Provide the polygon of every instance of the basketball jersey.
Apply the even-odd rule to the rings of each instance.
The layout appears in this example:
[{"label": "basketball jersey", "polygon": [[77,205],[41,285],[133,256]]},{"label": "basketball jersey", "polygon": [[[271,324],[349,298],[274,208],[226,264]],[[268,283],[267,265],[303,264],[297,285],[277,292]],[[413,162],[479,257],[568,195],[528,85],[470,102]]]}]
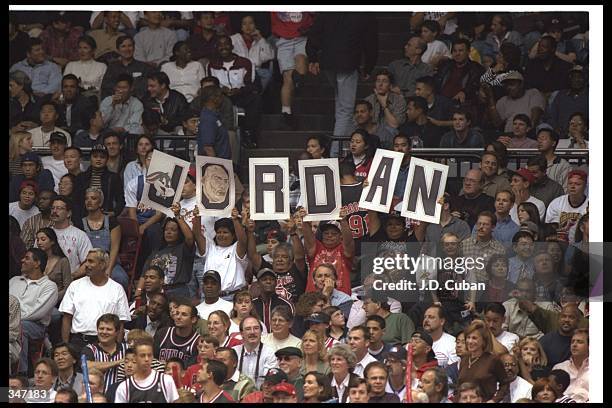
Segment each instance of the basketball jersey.
[{"label": "basketball jersey", "polygon": [[[222,390],[212,399],[207,403],[228,403],[235,402],[231,396],[230,394],[223,390]],[[204,395],[203,392],[200,396],[199,401],[201,403],[206,403],[204,400]]]},{"label": "basketball jersey", "polygon": [[130,403],[167,403],[173,401],[168,401],[168,396],[171,390],[167,390],[163,381],[163,376],[167,374],[164,374],[153,370],[155,376],[154,380],[150,387],[146,388],[140,387],[134,380],[132,376],[128,377],[125,382],[126,390],[126,400]]},{"label": "basketball jersey", "polygon": [[197,346],[200,336],[195,330],[189,338],[179,338],[175,333],[175,327],[169,327],[159,345],[159,353],[158,360],[167,361],[168,359],[176,357],[184,361],[186,366],[189,366],[196,362],[196,358],[198,354]]}]

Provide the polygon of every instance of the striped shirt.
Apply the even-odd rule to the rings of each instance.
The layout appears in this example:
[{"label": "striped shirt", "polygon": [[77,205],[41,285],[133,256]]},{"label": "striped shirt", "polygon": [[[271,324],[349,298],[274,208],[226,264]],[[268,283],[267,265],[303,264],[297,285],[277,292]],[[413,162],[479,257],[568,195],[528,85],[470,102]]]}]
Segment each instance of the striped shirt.
[{"label": "striped shirt", "polygon": [[[106,362],[119,361],[124,359],[127,346],[125,343],[117,343],[116,349],[113,354],[109,354],[105,351],[102,348],[97,342],[93,344],[88,344],[82,351],[88,361],[99,362]],[[118,381],[118,372],[119,366],[116,366],[107,370],[104,375],[105,385],[104,392],[108,391],[109,387],[113,384]]]},{"label": "striped shirt", "polygon": [[91,177],[89,185],[90,188],[96,188],[101,189],[102,187],[102,178],[103,170],[93,169],[92,167]]}]

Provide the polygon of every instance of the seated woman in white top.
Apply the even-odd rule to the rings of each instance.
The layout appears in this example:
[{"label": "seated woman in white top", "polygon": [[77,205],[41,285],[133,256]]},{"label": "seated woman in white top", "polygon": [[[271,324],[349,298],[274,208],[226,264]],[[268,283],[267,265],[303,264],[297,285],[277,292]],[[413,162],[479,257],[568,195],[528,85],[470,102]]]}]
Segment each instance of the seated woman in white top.
[{"label": "seated woman in white top", "polygon": [[241,32],[231,36],[231,40],[234,48],[233,52],[241,57],[248,58],[253,64],[256,70],[257,75],[260,79],[261,83],[262,91],[264,91],[272,78],[272,68],[268,62],[275,58],[275,53],[273,48],[269,42],[265,39],[257,28],[253,15],[244,15],[241,20]]},{"label": "seated woman in white top", "polygon": [[81,93],[85,96],[90,96],[95,95],[99,99],[102,81],[107,69],[107,65],[103,63],[95,61],[94,57],[97,46],[95,40],[91,37],[86,35],[79,38],[78,45],[79,61],[68,62],[64,71],[64,75],[73,74],[78,78],[80,87],[85,91]]},{"label": "seated woman in white top", "polygon": [[200,81],[206,76],[202,64],[192,60],[192,55],[190,46],[184,41],[178,41],[173,48],[173,54],[169,61],[161,66],[161,71],[166,73],[170,80],[170,88],[184,95],[187,101],[190,102],[196,97],[200,88]]},{"label": "seated woman in white top", "polygon": [[441,60],[445,58],[451,58],[451,54],[449,48],[444,42],[437,40],[441,30],[439,23],[437,21],[429,20],[425,20],[421,27],[421,38],[427,42],[427,48],[421,57],[421,60],[425,63],[429,64],[435,68]]},{"label": "seated woman in white top", "polygon": [[136,147],[137,159],[128,163],[124,171],[124,190],[126,190],[129,183],[132,179],[136,179],[139,176],[145,174],[145,160],[147,155],[155,149],[155,143],[151,137],[147,135],[140,135],[136,142]]}]

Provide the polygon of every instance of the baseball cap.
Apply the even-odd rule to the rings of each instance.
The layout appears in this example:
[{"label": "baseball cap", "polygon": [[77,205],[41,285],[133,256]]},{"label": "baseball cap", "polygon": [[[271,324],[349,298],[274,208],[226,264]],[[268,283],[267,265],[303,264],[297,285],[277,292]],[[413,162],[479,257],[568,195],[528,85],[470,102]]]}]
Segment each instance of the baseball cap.
[{"label": "baseball cap", "polygon": [[400,345],[396,346],[394,346],[385,354],[385,358],[393,358],[402,361],[406,361],[407,359],[407,352],[406,348]]},{"label": "baseball cap", "polygon": [[281,382],[273,387],[272,389],[272,393],[284,393],[289,395],[290,396],[296,396],[296,391],[295,386],[287,382]]},{"label": "baseball cap", "polygon": [[286,241],[286,235],[281,231],[275,228],[268,230],[266,234],[266,239],[268,240],[272,239],[276,239],[277,241],[282,242]]},{"label": "baseball cap", "polygon": [[67,139],[65,135],[61,132],[52,132],[49,140],[51,142],[55,142],[53,141],[59,142],[65,144],[67,144]]},{"label": "baseball cap", "polygon": [[505,76],[502,82],[504,81],[511,80],[517,80],[524,81],[524,77],[523,76],[520,72],[516,71],[511,71]]},{"label": "baseball cap", "polygon": [[301,358],[303,357],[303,353],[302,352],[299,348],[295,347],[285,347],[276,351],[275,355],[276,357],[285,356],[296,356]]},{"label": "baseball cap", "polygon": [[269,274],[273,275],[276,279],[277,275],[272,269],[268,268],[263,268],[258,271],[256,276],[258,280],[259,279],[262,278],[264,275]]},{"label": "baseball cap", "polygon": [[93,146],[91,150],[91,155],[92,155],[97,152],[99,152],[104,153],[107,157],[108,155],[108,151],[106,147],[102,144],[97,144]]},{"label": "baseball cap", "polygon": [[322,231],[331,227],[334,227],[340,230],[340,223],[337,221],[329,221],[326,223],[320,224],[319,228]]},{"label": "baseball cap", "polygon": [[217,271],[213,270],[207,270],[202,277],[202,281],[208,277],[210,277],[214,279],[219,283],[221,283],[221,279],[220,275]]},{"label": "baseball cap", "polygon": [[576,176],[581,178],[586,182],[588,177],[587,173],[584,171],[579,169],[575,169],[568,172],[567,179],[572,178],[570,177]]},{"label": "baseball cap", "polygon": [[413,338],[415,337],[419,338],[424,341],[430,346],[433,346],[433,340],[431,336],[426,331],[421,328],[419,328],[414,332],[412,336]]},{"label": "baseball cap", "polygon": [[584,72],[585,70],[585,68],[581,65],[574,65],[570,70],[569,72]]},{"label": "baseball cap", "polygon": [[41,160],[38,154],[37,154],[33,152],[28,152],[24,154],[22,158],[22,163],[27,161],[31,161],[37,163],[37,164],[41,164]]},{"label": "baseball cap", "polygon": [[267,383],[274,385],[282,383],[284,381],[288,381],[288,378],[285,372],[278,368],[272,368],[267,371],[267,372],[264,378],[264,382]]},{"label": "baseball cap", "polygon": [[526,180],[531,184],[535,181],[535,177],[531,171],[526,168],[521,168],[514,172],[513,173],[514,176],[515,174],[520,176]]},{"label": "baseball cap", "polygon": [[330,316],[325,313],[319,312],[321,313],[314,313],[309,316],[305,319],[306,322],[317,323],[329,323],[330,321]]}]

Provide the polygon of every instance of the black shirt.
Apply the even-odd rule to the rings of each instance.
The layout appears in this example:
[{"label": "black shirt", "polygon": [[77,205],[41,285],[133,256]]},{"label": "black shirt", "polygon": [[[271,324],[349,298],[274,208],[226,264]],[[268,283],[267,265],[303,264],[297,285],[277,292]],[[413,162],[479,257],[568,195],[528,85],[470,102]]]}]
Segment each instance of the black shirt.
[{"label": "black shirt", "polygon": [[[299,296],[305,291],[306,283],[306,270],[300,272],[294,262],[291,267],[287,272],[281,273],[277,273],[277,279],[276,294],[286,299],[295,305]],[[260,269],[266,268],[273,269],[272,264],[262,259]]]}]

